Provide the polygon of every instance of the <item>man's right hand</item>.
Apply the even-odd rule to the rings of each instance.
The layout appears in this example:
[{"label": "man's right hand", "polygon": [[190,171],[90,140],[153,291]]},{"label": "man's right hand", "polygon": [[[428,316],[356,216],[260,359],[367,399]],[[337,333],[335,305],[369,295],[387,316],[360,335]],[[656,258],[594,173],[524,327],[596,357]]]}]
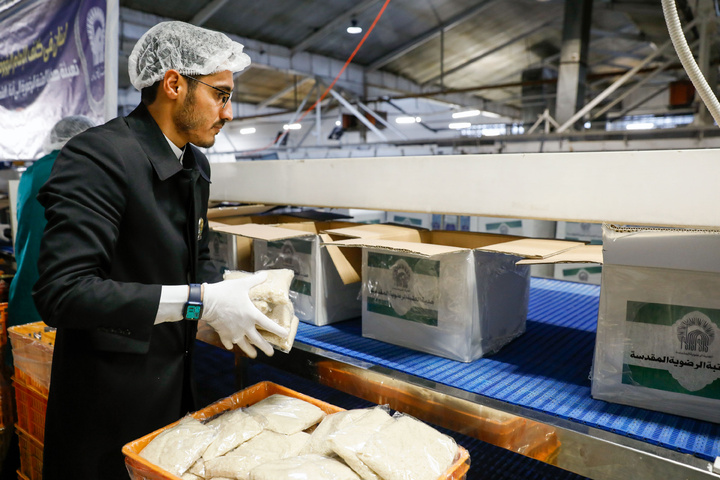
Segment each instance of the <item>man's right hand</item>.
[{"label": "man's right hand", "polygon": [[273,355],[273,347],[256,331],[258,327],[284,338],[290,333],[260,312],[250,299],[249,290],[267,280],[267,272],[259,272],[247,278],[227,280],[210,284],[203,284],[204,290],[203,298],[204,308],[202,319],[216,330],[224,346],[228,349],[232,349],[234,344],[239,346],[250,358],[256,358],[257,352],[253,345],[259,347],[268,357]]}]

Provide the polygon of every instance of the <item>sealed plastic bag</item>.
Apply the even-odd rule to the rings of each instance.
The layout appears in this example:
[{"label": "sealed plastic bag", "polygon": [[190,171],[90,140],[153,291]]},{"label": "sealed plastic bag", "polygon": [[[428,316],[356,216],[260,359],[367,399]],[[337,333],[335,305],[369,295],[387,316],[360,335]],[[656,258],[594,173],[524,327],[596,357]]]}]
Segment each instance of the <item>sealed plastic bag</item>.
[{"label": "sealed plastic bag", "polygon": [[203,460],[209,460],[225,454],[263,431],[263,426],[253,417],[240,409],[236,409],[225,413],[219,416],[207,423],[208,426],[216,429],[218,433],[216,437],[203,454]]},{"label": "sealed plastic bag", "polygon": [[205,462],[206,478],[226,477],[242,480],[249,478],[250,471],[254,468],[265,463],[286,458],[296,457],[305,447],[311,435],[304,432],[300,432],[290,435],[286,435],[266,430],[224,455]]},{"label": "sealed plastic bag", "polygon": [[353,410],[339,412],[326,416],[318,426],[312,433],[306,449],[303,453],[330,456],[334,454],[329,441],[332,435],[336,432],[352,424],[358,419],[369,412],[365,409],[357,409]]},{"label": "sealed plastic bag", "polygon": [[396,414],[393,421],[385,424],[380,431],[367,441],[358,454],[359,458],[377,474],[382,480],[435,480],[452,465],[458,451],[457,445],[452,438],[439,432],[428,425],[408,415]]},{"label": "sealed plastic bag", "polygon": [[[287,338],[282,338],[272,333],[259,329],[261,336],[277,349],[285,353],[291,350],[297,331],[299,321],[294,312],[294,308],[289,296],[290,287],[294,274],[292,270],[287,269],[267,270],[267,279],[262,283],[250,289],[249,293],[252,302],[262,313],[290,332]],[[224,280],[239,279],[252,275],[251,273],[239,271],[227,271],[224,275]]]},{"label": "sealed plastic bag", "polygon": [[384,425],[393,422],[392,418],[383,407],[376,407],[367,410],[364,414],[349,425],[337,431],[329,436],[329,443],[333,451],[339,456],[357,473],[365,480],[378,480],[380,479],[358,456],[368,440],[376,433],[382,429]]},{"label": "sealed plastic bag", "polygon": [[182,476],[201,456],[214,439],[217,434],[216,430],[189,416],[185,416],[177,425],[162,432],[156,437],[140,452],[140,456],[160,467],[178,476]]},{"label": "sealed plastic bag", "polygon": [[275,461],[266,463],[251,470],[250,480],[359,480],[360,478],[352,469],[337,460],[318,455],[310,454],[302,456]]},{"label": "sealed plastic bag", "polygon": [[274,394],[247,408],[246,412],[265,421],[265,428],[280,433],[288,435],[302,431],[318,423],[325,417],[325,413],[318,407],[300,399],[278,394]]}]

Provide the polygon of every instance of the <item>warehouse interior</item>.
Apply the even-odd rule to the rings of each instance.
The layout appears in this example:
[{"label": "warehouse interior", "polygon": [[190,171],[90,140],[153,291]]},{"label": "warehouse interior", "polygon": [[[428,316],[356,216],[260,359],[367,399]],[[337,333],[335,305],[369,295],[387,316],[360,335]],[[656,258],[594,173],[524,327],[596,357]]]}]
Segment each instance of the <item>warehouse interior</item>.
[{"label": "warehouse interior", "polygon": [[[251,358],[236,346],[230,350],[207,321],[199,323],[193,359],[201,409],[193,414],[205,423],[223,410],[275,392],[302,397],[327,411],[382,408],[429,424],[459,447],[448,467],[421,479],[540,479],[545,480],[720,479],[720,283],[717,149],[720,145],[718,0],[241,0],[107,0],[107,15],[117,15],[116,29],[104,32],[113,63],[104,67],[117,96],[108,108],[119,117],[131,114],[141,100],[128,75],[128,58],[139,39],[156,23],[175,20],[217,31],[242,44],[253,63],[233,76],[232,115],[205,153],[213,169],[208,212],[210,255],[227,270],[292,269],[295,275],[288,288],[296,323],[292,347]],[[42,480],[43,420],[48,395],[55,330],[42,325],[31,333],[21,325],[9,328],[6,341],[16,355],[14,374],[0,375],[2,396],[12,384],[15,418],[0,414],[0,452],[6,452],[1,478]],[[5,248],[0,250],[0,293],[11,282],[17,182],[36,159],[5,152],[0,146],[0,190],[8,190]],[[157,466],[139,453],[170,426],[129,443],[122,449],[130,479],[225,479],[227,475]],[[694,73],[680,50],[667,9],[671,3],[695,65]],[[419,477],[356,471],[354,478],[414,480]],[[0,17],[26,0],[0,0]]]},{"label": "warehouse interior", "polygon": [[[235,79],[238,86],[232,99],[235,119],[229,124],[211,153],[223,158],[310,158],[393,155],[683,148],[713,146],[716,130],[672,47],[660,4],[652,0],[604,0],[569,2],[558,0],[415,1],[395,0],[384,6],[382,1],[299,1],[288,11],[287,1],[273,0],[259,4],[223,1],[154,2],[120,1],[119,111],[128,113],[139,100],[127,77],[127,56],[136,40],[150,26],[164,19],[177,19],[225,32],[242,42],[253,63]],[[705,74],[716,76],[717,47],[716,22],[700,20],[716,18],[714,1],[682,1],[677,4],[685,26],[695,21],[686,38],[700,55],[700,66]],[[573,115],[602,95],[601,100],[570,125],[564,125]],[[337,74],[359,44],[359,48],[339,79]],[[349,35],[346,28],[356,23],[364,31]],[[282,130],[293,122],[302,126],[299,130]],[[361,46],[361,40],[376,19],[377,23]],[[272,143],[280,132],[289,134],[278,143]],[[309,112],[320,96],[323,101]]]}]

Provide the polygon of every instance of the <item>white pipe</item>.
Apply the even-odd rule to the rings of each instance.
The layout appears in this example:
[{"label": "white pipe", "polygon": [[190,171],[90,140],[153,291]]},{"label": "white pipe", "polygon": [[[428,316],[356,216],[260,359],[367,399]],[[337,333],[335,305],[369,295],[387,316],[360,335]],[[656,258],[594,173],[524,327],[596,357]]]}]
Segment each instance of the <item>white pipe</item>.
[{"label": "white pipe", "polygon": [[671,39],[680,60],[691,81],[717,124],[720,125],[720,103],[708,84],[694,58],[683,33],[675,3],[675,0],[662,0],[663,12]]}]

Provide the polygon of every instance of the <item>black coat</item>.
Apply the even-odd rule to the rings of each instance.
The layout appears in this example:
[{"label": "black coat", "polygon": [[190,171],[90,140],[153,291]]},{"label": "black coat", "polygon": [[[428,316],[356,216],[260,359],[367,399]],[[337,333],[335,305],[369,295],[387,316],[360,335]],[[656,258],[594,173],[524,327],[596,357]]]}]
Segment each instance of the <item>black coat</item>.
[{"label": "black coat", "polygon": [[126,443],[170,423],[195,408],[192,398],[191,359],[197,323],[184,321],[154,325],[162,285],[183,285],[193,282],[213,282],[221,279],[220,270],[209,258],[206,211],[209,193],[210,167],[205,155],[188,145],[183,169],[148,110],[142,105],[128,116],[89,130],[68,142],[57,158],[50,178],[37,197],[46,210],[47,223],[38,264],[40,277],[32,293],[43,320],[57,329],[45,430],[44,479],[128,479],[120,449]]}]

